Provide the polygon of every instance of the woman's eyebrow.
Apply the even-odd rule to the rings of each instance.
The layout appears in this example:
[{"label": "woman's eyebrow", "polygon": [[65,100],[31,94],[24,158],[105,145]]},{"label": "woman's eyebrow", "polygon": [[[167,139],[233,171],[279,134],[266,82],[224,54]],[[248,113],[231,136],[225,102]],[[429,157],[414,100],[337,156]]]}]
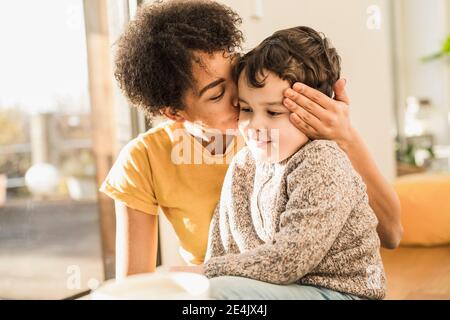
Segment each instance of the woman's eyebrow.
[{"label": "woman's eyebrow", "polygon": [[201,97],[206,91],[215,87],[225,81],[225,79],[224,78],[220,78],[212,82],[207,85],[202,89],[199,92],[199,97]]}]

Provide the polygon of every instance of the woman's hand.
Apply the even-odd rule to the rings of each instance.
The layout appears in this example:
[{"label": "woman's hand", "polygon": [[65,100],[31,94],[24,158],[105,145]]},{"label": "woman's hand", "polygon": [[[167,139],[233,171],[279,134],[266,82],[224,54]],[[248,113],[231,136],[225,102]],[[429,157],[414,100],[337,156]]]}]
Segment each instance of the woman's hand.
[{"label": "woman's hand", "polygon": [[[399,245],[403,232],[400,215],[401,211],[399,199],[392,185],[383,177],[363,140],[351,124],[349,114],[349,106],[350,102],[345,91],[346,80],[340,78],[334,86],[335,98],[330,98],[324,94],[301,83],[294,84],[293,88],[285,91],[284,105],[293,113],[289,116],[292,123],[311,139],[322,139],[333,140],[338,143],[339,147],[345,151],[353,166],[363,179],[367,187],[369,202],[379,221],[377,230],[383,247],[393,249]],[[393,152],[391,149],[386,152]]]},{"label": "woman's hand", "polygon": [[184,272],[195,273],[203,275],[204,273],[203,263],[202,265],[188,266],[174,266],[169,268],[169,271],[172,272]]},{"label": "woman's hand", "polygon": [[300,130],[311,139],[323,139],[336,141],[343,150],[352,141],[354,133],[350,120],[349,113],[349,106],[350,102],[345,90],[346,79],[339,79],[334,86],[335,98],[333,99],[327,96],[319,91],[301,83],[295,83],[292,88],[286,90],[285,95],[284,104],[292,113],[290,117],[292,123]]}]

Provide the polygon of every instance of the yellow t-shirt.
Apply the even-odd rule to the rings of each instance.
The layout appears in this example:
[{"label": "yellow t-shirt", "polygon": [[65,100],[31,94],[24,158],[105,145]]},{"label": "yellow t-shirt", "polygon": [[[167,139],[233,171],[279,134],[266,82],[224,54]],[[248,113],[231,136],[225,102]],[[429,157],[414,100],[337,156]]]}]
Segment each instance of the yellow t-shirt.
[{"label": "yellow t-shirt", "polygon": [[191,136],[184,127],[182,123],[167,121],[132,140],[122,149],[117,159],[101,187],[100,191],[134,209],[150,214],[158,215],[158,207],[160,207],[173,227],[179,239],[184,259],[191,264],[199,264],[203,262],[207,246],[209,227],[213,212],[218,202],[222,185],[227,168],[232,158],[243,145],[243,139],[238,136],[234,137],[223,154],[214,155],[204,148],[201,143]]}]

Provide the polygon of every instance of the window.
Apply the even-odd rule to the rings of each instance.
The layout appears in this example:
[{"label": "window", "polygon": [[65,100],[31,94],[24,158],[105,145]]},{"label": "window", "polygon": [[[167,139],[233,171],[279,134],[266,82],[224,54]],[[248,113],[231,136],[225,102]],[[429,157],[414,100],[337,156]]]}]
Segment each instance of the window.
[{"label": "window", "polygon": [[93,150],[91,113],[89,104],[88,75],[85,28],[82,0],[45,0],[39,1],[0,1],[0,36],[2,43],[0,66],[0,124],[2,128],[0,132],[0,298],[13,299],[59,299],[76,294],[96,285],[104,279],[103,271],[101,239],[98,214],[95,158]]}]

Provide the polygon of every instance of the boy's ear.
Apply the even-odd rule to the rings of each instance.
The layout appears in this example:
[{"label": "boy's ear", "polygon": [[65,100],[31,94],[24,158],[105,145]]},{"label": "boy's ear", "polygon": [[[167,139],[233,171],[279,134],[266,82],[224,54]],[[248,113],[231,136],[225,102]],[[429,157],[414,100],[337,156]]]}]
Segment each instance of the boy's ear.
[{"label": "boy's ear", "polygon": [[160,110],[161,114],[165,116],[171,120],[178,122],[184,122],[186,119],[180,113],[180,112],[170,107],[166,107]]}]

